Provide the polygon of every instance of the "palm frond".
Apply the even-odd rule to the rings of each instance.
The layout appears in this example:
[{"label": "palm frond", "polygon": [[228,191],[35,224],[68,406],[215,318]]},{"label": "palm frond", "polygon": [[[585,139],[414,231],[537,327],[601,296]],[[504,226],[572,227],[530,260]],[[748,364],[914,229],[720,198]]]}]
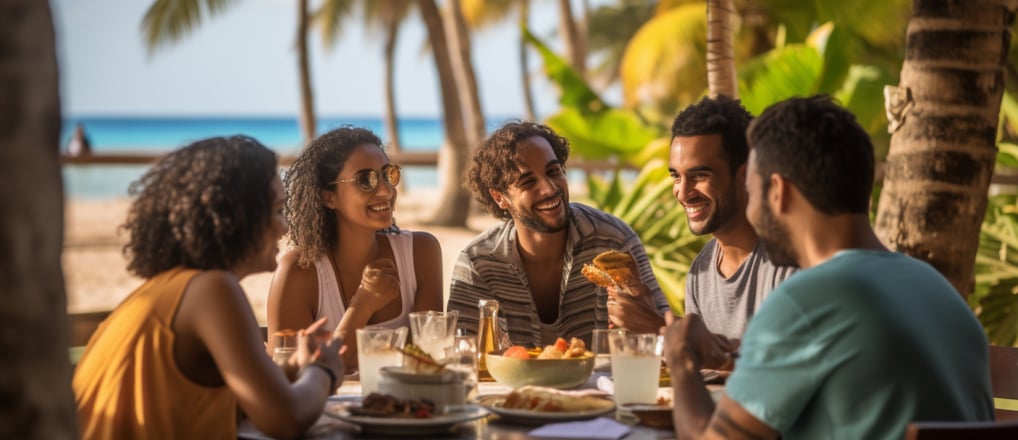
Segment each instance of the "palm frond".
[{"label": "palm frond", "polygon": [[[328,49],[331,49],[340,36],[342,28],[342,22],[347,18],[351,16],[355,1],[353,0],[326,0],[316,11],[312,13],[311,21],[313,25],[318,27],[322,41],[323,46]],[[376,3],[389,3],[393,0],[383,0],[375,2],[364,2],[369,4]]]},{"label": "palm frond", "polygon": [[164,44],[177,41],[200,24],[205,14],[214,17],[226,11],[236,0],[157,0],[147,9],[142,22],[142,30],[147,48],[152,52]]}]

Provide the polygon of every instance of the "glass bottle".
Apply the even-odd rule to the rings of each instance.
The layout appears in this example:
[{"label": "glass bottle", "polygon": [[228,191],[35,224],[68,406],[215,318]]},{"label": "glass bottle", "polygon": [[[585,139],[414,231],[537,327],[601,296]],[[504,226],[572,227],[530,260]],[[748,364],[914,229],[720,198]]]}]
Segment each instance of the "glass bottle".
[{"label": "glass bottle", "polygon": [[273,334],[274,349],[272,359],[277,365],[284,366],[292,355],[297,351],[297,331],[287,329],[278,331]]},{"label": "glass bottle", "polygon": [[479,381],[492,381],[493,379],[488,372],[485,361],[487,353],[499,351],[508,347],[508,341],[498,324],[498,312],[499,304],[497,300],[479,300],[479,311],[478,340],[477,342],[478,376]]}]

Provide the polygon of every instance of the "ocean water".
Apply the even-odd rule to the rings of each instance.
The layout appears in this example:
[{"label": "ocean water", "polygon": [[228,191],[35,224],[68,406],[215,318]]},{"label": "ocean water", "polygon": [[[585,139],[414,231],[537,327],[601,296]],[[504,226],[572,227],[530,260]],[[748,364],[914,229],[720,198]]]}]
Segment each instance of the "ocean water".
[{"label": "ocean water", "polygon": [[[282,155],[296,154],[300,149],[302,141],[297,120],[293,118],[259,117],[234,118],[230,117],[201,118],[196,117],[77,117],[63,120],[62,145],[66,145],[77,123],[83,125],[94,152],[167,152],[203,138],[241,134],[253,137]],[[63,170],[65,193],[68,198],[85,199],[102,199],[126,197],[129,184],[140,177],[148,167],[147,165],[64,165]],[[402,149],[413,151],[437,151],[444,137],[441,121],[435,118],[401,118],[398,126]],[[387,144],[383,121],[379,118],[321,118],[318,122],[318,132],[322,133],[343,125],[359,126],[372,130]],[[432,167],[405,167],[404,179],[408,188],[437,186],[437,171]],[[510,118],[490,119],[487,125],[490,131]]]}]

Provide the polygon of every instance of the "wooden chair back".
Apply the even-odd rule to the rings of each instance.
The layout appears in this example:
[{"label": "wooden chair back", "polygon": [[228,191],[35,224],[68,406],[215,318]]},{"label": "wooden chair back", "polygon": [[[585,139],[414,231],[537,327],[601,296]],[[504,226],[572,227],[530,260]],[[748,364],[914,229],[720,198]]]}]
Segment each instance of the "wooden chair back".
[{"label": "wooden chair back", "polygon": [[905,440],[953,440],[957,439],[976,440],[1011,440],[1018,439],[1018,422],[913,422],[908,425],[905,435]]},{"label": "wooden chair back", "polygon": [[[994,399],[995,412],[997,421],[1018,421],[1018,347],[1000,347],[990,345],[989,350],[989,359],[991,386]],[[1018,435],[1012,438],[1018,439]]]},{"label": "wooden chair back", "polygon": [[90,338],[101,322],[105,320],[112,311],[101,311],[78,313],[70,313],[69,316],[71,332],[71,346],[83,346],[87,344]]}]

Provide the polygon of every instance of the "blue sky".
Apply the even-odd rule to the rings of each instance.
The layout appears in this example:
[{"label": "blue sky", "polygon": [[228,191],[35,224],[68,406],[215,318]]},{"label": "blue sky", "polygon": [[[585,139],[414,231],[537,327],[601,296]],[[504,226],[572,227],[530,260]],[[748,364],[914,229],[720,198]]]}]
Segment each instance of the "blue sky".
[{"label": "blue sky", "polygon": [[[296,9],[295,0],[241,0],[217,17],[205,20],[189,35],[150,54],[145,48],[141,31],[141,19],[152,0],[51,0],[57,35],[64,114],[70,116],[121,115],[187,115],[200,116],[295,115],[298,108],[298,90],[294,41]],[[383,111],[382,37],[369,37],[358,23],[349,23],[340,40],[330,51],[324,50],[317,32],[312,39],[312,77],[318,114],[324,116],[380,116]],[[473,59],[479,82],[482,104],[487,116],[521,116],[524,108],[518,69],[515,18],[504,23],[474,34]],[[432,56],[422,50],[426,35],[420,19],[415,14],[401,30],[397,59],[397,105],[400,116],[440,116],[441,108]],[[557,8],[552,0],[533,1],[530,25],[538,35],[552,41],[557,23]],[[530,66],[536,80],[534,94],[541,117],[555,110],[557,93],[539,74],[540,62],[533,53]]]}]

